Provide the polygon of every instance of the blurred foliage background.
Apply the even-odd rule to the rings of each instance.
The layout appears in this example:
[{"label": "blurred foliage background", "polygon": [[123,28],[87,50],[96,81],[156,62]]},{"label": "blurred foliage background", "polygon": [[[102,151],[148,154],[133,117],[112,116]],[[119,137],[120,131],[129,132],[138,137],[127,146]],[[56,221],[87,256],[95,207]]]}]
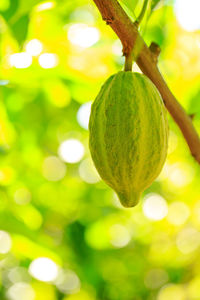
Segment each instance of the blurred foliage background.
[{"label": "blurred foliage background", "polygon": [[[0,300],[19,300],[155,300],[191,300],[200,299],[200,168],[191,156],[182,135],[169,115],[170,137],[167,161],[161,174],[143,196],[139,205],[132,209],[126,209],[121,206],[114,192],[101,181],[92,163],[88,147],[88,122],[91,104],[106,78],[117,71],[122,70],[124,61],[120,43],[114,33],[103,21],[93,2],[89,0],[62,0],[42,2],[38,0],[0,0],[0,226]],[[200,134],[200,37],[199,0],[156,1],[151,0],[140,30],[148,46],[154,40],[161,46],[162,51],[158,65],[170,87],[188,113],[192,114],[195,127]],[[133,20],[141,9],[142,1],[120,0],[121,4]],[[140,72],[135,64],[134,70]]]}]

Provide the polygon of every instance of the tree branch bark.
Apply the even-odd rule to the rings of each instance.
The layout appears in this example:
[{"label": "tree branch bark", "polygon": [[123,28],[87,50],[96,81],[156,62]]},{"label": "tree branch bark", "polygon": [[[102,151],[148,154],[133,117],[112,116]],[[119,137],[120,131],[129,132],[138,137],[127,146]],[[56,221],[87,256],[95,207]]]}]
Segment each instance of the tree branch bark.
[{"label": "tree branch bark", "polygon": [[155,54],[149,49],[140,35],[137,28],[125,12],[120,5],[117,0],[93,0],[98,8],[101,14],[103,19],[106,23],[110,25],[121,41],[123,46],[123,52],[124,56],[130,55],[137,40],[137,42],[140,46],[138,53],[136,62],[144,74],[150,78],[150,79],[155,85],[159,91],[162,97],[166,107],[176,123],[179,127],[186,141],[193,156],[200,165],[200,139],[193,125],[190,117],[186,113],[182,107],[176,99],[168,87],[159,70],[155,58]]}]

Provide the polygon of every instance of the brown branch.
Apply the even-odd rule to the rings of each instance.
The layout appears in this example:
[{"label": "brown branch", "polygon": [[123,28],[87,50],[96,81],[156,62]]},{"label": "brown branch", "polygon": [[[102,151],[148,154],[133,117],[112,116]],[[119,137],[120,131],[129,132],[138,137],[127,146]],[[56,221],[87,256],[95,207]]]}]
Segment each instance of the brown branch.
[{"label": "brown branch", "polygon": [[141,48],[137,58],[137,63],[140,68],[145,75],[149,77],[156,86],[159,91],[168,110],[171,115],[181,130],[184,137],[190,149],[191,153],[198,163],[200,164],[200,139],[193,125],[190,117],[186,113],[182,107],[178,102],[168,87],[161,74],[157,66],[157,59],[155,59],[155,51],[154,53],[149,49],[140,35],[137,28],[134,24],[129,18],[125,12],[116,0],[93,0],[98,8],[102,16],[103,20],[105,20],[107,24],[109,24],[120,39],[122,43],[123,47],[123,54],[126,56],[131,55],[136,39]]}]

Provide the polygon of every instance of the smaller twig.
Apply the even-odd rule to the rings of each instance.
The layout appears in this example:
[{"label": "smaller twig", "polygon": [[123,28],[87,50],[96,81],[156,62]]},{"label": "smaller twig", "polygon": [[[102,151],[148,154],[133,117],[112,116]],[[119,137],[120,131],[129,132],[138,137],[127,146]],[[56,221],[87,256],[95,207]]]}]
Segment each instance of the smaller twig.
[{"label": "smaller twig", "polygon": [[189,114],[189,117],[193,120],[195,116],[195,113],[191,113],[193,114]]},{"label": "smaller twig", "polygon": [[145,14],[148,2],[148,0],[144,0],[143,6],[139,16],[138,17],[135,22],[135,25],[138,27],[142,21],[143,18]]},{"label": "smaller twig", "polygon": [[152,54],[153,61],[156,63],[157,63],[158,59],[159,56],[161,51],[160,47],[157,43],[153,42],[152,42],[149,48]]}]

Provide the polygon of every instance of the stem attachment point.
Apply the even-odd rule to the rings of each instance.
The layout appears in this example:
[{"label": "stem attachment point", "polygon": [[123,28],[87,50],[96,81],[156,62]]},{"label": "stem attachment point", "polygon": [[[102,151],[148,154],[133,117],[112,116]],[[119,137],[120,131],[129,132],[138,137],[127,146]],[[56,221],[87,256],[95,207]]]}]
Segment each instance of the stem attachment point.
[{"label": "stem attachment point", "polygon": [[128,54],[130,55],[126,55],[125,58],[125,62],[124,71],[132,71],[133,58],[132,55]]}]

